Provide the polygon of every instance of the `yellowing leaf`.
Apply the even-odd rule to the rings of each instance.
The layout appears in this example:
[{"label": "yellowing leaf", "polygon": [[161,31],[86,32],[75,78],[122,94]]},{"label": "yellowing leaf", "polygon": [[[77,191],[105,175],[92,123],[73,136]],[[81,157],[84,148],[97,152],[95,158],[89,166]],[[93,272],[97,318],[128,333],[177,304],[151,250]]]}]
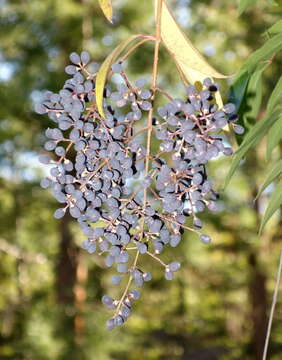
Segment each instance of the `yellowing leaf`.
[{"label": "yellowing leaf", "polygon": [[133,35],[131,37],[119,44],[105,60],[101,66],[97,74],[96,81],[96,99],[97,107],[99,112],[102,117],[106,117],[105,116],[103,108],[103,97],[104,89],[110,67],[130,43],[131,42],[136,39],[140,37],[140,35]]},{"label": "yellowing leaf", "polygon": [[[207,77],[214,78],[226,78],[226,76],[220,73],[211,66],[210,66],[206,60],[201,54],[193,45],[186,35],[181,30],[168,7],[164,0],[162,7],[161,22],[161,35],[162,41],[179,68],[184,77],[193,85],[196,81],[202,81]],[[223,104],[221,96],[218,91],[215,96],[217,104],[221,108]]]},{"label": "yellowing leaf", "polygon": [[[196,70],[190,68],[185,64],[181,62],[179,62],[180,70],[181,68],[182,72],[187,79],[191,84],[193,84],[198,81],[203,82],[204,79],[207,78],[207,75],[200,72]],[[218,106],[221,108],[223,107],[223,102],[220,93],[217,91],[215,94],[215,98]]]},{"label": "yellowing leaf", "polygon": [[[168,49],[173,55],[180,66],[184,68],[184,70],[189,72],[188,68],[196,71],[202,74],[206,77],[222,78],[226,78],[226,76],[220,73],[211,66],[208,63],[198,50],[194,47],[192,43],[188,38],[182,31],[176,22],[165,1],[163,1],[161,19],[161,37],[163,42]],[[195,75],[192,71],[190,77],[192,77]]]},{"label": "yellowing leaf", "polygon": [[112,22],[113,14],[112,1],[110,0],[98,0],[101,8],[106,18],[111,22]]}]

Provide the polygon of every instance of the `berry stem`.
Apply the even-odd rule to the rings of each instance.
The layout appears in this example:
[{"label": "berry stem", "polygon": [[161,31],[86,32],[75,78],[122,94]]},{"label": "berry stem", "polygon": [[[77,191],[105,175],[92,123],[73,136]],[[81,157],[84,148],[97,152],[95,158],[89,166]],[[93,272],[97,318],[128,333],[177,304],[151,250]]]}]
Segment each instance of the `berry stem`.
[{"label": "berry stem", "polygon": [[144,127],[139,130],[130,137],[128,139],[127,138],[125,142],[127,143],[129,142],[135,137],[148,130],[148,129],[147,125],[146,127]]},{"label": "berry stem", "polygon": [[[156,33],[154,55],[153,69],[152,78],[152,99],[153,105],[149,112],[147,122],[148,131],[147,138],[147,146],[145,168],[145,176],[147,176],[149,171],[150,151],[151,143],[152,127],[152,123],[154,107],[154,99],[156,91],[157,85],[158,60],[159,58],[159,50],[161,39],[161,20],[162,0],[158,0],[157,3]],[[119,300],[115,314],[115,317],[119,311],[126,296],[130,286],[133,279],[132,273],[131,273],[127,284],[123,294],[120,300]],[[147,200],[147,188],[144,189],[143,214],[141,226],[141,237],[143,237],[144,230],[145,216],[145,211]],[[139,255],[139,251],[137,251],[134,260],[132,268],[133,270],[136,267]]]},{"label": "berry stem", "polygon": [[[152,128],[152,123],[154,107],[154,101],[157,88],[157,75],[158,71],[159,51],[161,40],[161,18],[162,4],[163,0],[158,0],[157,3],[156,31],[155,47],[154,52],[153,72],[152,75],[152,100],[153,106],[149,111],[147,123],[148,132],[147,135],[147,147],[145,167],[145,177],[147,176],[149,171],[150,151],[151,146]],[[147,188],[144,188],[144,195],[143,210],[145,210],[147,199]],[[143,228],[144,226],[144,215],[143,217]]]},{"label": "berry stem", "polygon": [[106,165],[108,161],[103,161],[105,162],[102,162],[98,168],[92,173],[90,175],[81,185],[80,188],[81,189],[85,186],[86,186],[89,181],[98,173],[101,169],[102,168]]},{"label": "berry stem", "polygon": [[157,86],[155,90],[160,93],[167,97],[171,102],[173,99],[173,97],[169,95],[166,91],[160,88],[159,89]]},{"label": "berry stem", "polygon": [[[147,135],[146,157],[145,164],[145,177],[148,175],[149,171],[150,153],[151,147],[152,127],[152,123],[154,107],[154,102],[157,86],[158,65],[159,57],[159,51],[161,40],[161,18],[162,4],[163,0],[157,0],[157,5],[156,28],[156,33],[154,53],[153,69],[152,76],[152,82],[151,86],[152,90],[152,103],[153,105],[148,114],[147,125],[148,130]],[[142,238],[144,233],[145,213],[146,206],[147,202],[147,189],[145,186],[144,190],[143,209],[142,226],[141,224]],[[137,260],[139,255],[139,251],[137,251]]]},{"label": "berry stem", "polygon": [[153,258],[157,261],[163,266],[166,267],[167,266],[162,260],[152,253],[147,251],[147,254]]},{"label": "berry stem", "polygon": [[68,145],[66,149],[65,155],[60,158],[57,163],[57,164],[61,164],[63,160],[66,156],[71,147],[74,143],[71,141]]},{"label": "berry stem", "polygon": [[153,41],[155,40],[154,37],[146,38],[140,41],[129,49],[126,53],[126,54],[123,55],[120,60],[121,63],[125,61],[127,57],[128,57],[140,46],[149,41]]}]

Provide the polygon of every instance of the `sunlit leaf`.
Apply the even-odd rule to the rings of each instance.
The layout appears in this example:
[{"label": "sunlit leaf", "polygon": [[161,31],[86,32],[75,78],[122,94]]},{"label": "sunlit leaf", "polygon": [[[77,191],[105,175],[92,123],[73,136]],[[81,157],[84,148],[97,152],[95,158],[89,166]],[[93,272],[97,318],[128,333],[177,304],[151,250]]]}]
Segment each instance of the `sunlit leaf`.
[{"label": "sunlit leaf", "polygon": [[282,76],[281,76],[276,85],[268,101],[267,108],[266,110],[267,114],[270,114],[278,103],[282,101]]},{"label": "sunlit leaf", "polygon": [[261,233],[264,228],[266,224],[274,213],[279,209],[282,204],[282,180],[275,188],[270,198],[270,200],[267,208],[262,219],[259,232]]},{"label": "sunlit leaf", "polygon": [[124,41],[115,48],[105,60],[101,66],[97,74],[96,81],[96,101],[98,109],[100,115],[104,117],[105,116],[103,106],[103,97],[104,89],[108,74],[111,66],[115,61],[132,41],[140,37],[140,35],[134,35]]},{"label": "sunlit leaf", "polygon": [[162,6],[161,27],[161,37],[165,45],[174,56],[177,61],[184,65],[205,75],[210,77],[221,78],[227,77],[220,73],[211,66],[209,64],[199,51],[194,47],[192,43],[188,38],[182,31],[176,22],[165,1],[164,1]]},{"label": "sunlit leaf", "polygon": [[112,22],[113,14],[112,1],[110,0],[98,0],[101,8],[105,16],[108,20],[108,21]]},{"label": "sunlit leaf", "polygon": [[234,155],[231,164],[231,166],[226,178],[224,188],[227,186],[239,165],[242,159],[249,150],[259,142],[275,122],[280,115],[280,111],[278,108],[274,113],[269,116],[265,117],[256,124],[249,132],[245,137],[244,140],[237,151]]},{"label": "sunlit leaf", "polygon": [[271,169],[267,172],[268,174],[256,197],[257,199],[267,187],[268,186],[282,173],[282,159],[272,165]]},{"label": "sunlit leaf", "polygon": [[242,114],[243,125],[247,127],[249,125],[254,123],[259,113],[262,100],[262,74],[265,69],[268,66],[264,64],[263,66],[259,66],[257,70],[251,75],[247,88],[244,101],[242,105],[244,105],[240,110],[240,114]]},{"label": "sunlit leaf", "polygon": [[271,35],[278,34],[276,33],[282,32],[282,20],[279,20],[266,31],[265,34],[266,36],[266,34]]},{"label": "sunlit leaf", "polygon": [[255,4],[258,0],[240,0],[239,5],[239,7],[238,10],[240,16],[246,9]]},{"label": "sunlit leaf", "polygon": [[269,160],[271,156],[273,149],[278,145],[282,138],[282,113],[281,115],[277,121],[275,123],[270,130],[268,134],[267,141],[267,149],[266,156],[267,160]]},{"label": "sunlit leaf", "polygon": [[[179,67],[186,79],[193,84],[197,81],[201,81],[207,77],[216,78],[225,78],[226,76],[220,73],[211,66],[201,54],[193,45],[186,35],[181,30],[164,0],[162,7],[161,22],[161,37],[164,44],[172,57]],[[222,100],[219,92],[216,96],[216,100],[219,107],[222,107]]]}]

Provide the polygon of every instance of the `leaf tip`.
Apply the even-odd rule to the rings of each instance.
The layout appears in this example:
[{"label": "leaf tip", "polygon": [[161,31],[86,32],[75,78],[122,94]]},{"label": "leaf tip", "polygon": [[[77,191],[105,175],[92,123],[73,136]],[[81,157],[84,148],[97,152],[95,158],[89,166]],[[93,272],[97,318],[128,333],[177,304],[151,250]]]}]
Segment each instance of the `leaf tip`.
[{"label": "leaf tip", "polygon": [[99,0],[99,3],[102,10],[107,20],[112,24],[113,24],[113,11],[112,4],[111,0]]}]

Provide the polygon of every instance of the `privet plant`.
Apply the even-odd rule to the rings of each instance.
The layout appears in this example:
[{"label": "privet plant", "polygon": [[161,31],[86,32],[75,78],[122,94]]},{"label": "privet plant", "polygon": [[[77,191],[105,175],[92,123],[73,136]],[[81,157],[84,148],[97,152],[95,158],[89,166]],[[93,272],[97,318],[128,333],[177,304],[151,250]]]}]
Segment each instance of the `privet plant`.
[{"label": "privet plant", "polygon": [[[47,114],[55,126],[46,130],[45,150],[54,152],[53,156],[42,154],[39,160],[45,164],[52,164],[50,175],[40,181],[43,188],[51,188],[54,196],[61,205],[54,213],[55,218],[60,219],[68,212],[78,223],[86,238],[81,246],[91,254],[96,252],[104,257],[105,265],[118,271],[112,277],[112,283],[121,286],[124,282],[124,288],[118,300],[106,295],[101,300],[113,313],[107,324],[109,330],[124,323],[131,314],[132,302],[139,298],[142,285],[152,279],[152,274],[142,266],[142,257],[150,257],[163,269],[165,278],[171,281],[180,267],[178,260],[167,264],[161,259],[162,252],[178,245],[185,230],[197,233],[201,242],[208,244],[211,240],[210,236],[202,232],[201,211],[217,211],[217,195],[208,176],[207,166],[209,161],[223,155],[230,156],[233,152],[224,135],[223,129],[230,129],[241,135],[245,129],[236,123],[238,119],[233,103],[222,104],[218,84],[210,77],[217,72],[211,68],[176,27],[187,47],[189,61],[176,59],[176,66],[185,84],[185,91],[182,98],[176,98],[165,90],[158,87],[157,80],[159,49],[162,41],[172,53],[168,32],[162,32],[162,21],[171,22],[173,28],[177,26],[166,5],[162,0],[157,0],[156,5],[156,35],[136,35],[116,48],[100,67],[91,62],[89,54],[84,50],[80,55],[74,52],[70,56],[71,65],[66,66],[66,73],[71,76],[57,94],[46,92],[42,103],[37,106],[37,113]],[[151,85],[142,78],[133,83],[127,75],[123,63],[136,48],[148,41],[153,41],[155,47]],[[163,106],[156,108],[155,101],[157,92],[163,99]],[[159,149],[154,154],[151,150],[152,141],[159,141]],[[118,84],[110,80],[112,74],[120,79]],[[203,73],[198,69],[203,65]]]}]

